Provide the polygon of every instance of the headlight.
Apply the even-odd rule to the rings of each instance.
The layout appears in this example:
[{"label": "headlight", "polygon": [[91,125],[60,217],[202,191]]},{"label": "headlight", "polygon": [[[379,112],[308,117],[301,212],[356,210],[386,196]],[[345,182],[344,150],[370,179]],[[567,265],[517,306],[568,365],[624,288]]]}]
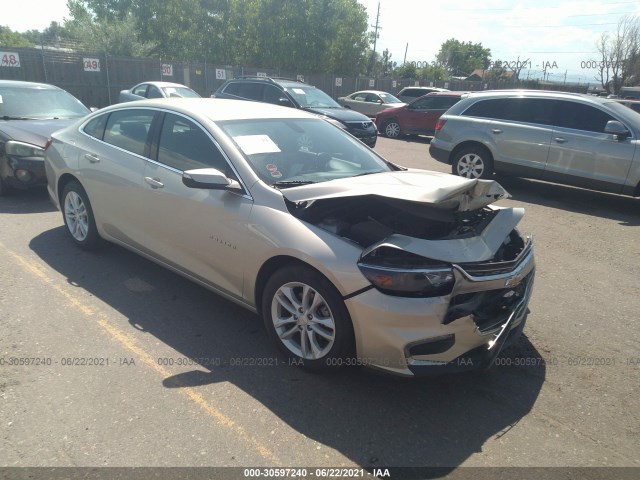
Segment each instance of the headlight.
[{"label": "headlight", "polygon": [[7,155],[11,156],[33,158],[44,158],[44,154],[45,152],[43,148],[31,144],[15,141],[7,141],[5,145],[5,150]]},{"label": "headlight", "polygon": [[365,277],[379,290],[390,295],[416,297],[431,297],[445,295],[451,292],[455,282],[453,271],[451,267],[445,265],[441,267],[412,269],[400,269],[368,265],[360,263],[358,267]]}]

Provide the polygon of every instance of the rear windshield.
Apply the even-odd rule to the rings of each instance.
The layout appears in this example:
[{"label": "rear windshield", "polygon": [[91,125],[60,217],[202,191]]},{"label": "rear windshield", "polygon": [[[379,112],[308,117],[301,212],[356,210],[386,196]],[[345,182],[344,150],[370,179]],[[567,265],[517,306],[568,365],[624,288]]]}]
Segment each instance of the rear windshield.
[{"label": "rear windshield", "polygon": [[37,86],[12,86],[8,87],[0,86],[0,118],[7,117],[42,119],[55,118],[73,118],[85,116],[90,112],[82,103],[66,91],[59,89],[46,88]]}]

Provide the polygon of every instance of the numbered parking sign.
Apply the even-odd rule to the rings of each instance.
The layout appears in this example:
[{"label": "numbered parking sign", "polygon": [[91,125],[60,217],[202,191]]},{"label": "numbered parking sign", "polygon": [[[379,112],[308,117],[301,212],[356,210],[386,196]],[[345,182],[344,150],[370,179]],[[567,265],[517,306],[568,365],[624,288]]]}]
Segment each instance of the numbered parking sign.
[{"label": "numbered parking sign", "polygon": [[216,79],[219,80],[226,80],[226,70],[224,69],[216,69]]},{"label": "numbered parking sign", "polygon": [[335,78],[335,86],[337,87],[341,87],[342,85],[342,78]]},{"label": "numbered parking sign", "polygon": [[297,80],[300,82],[304,82],[304,76],[302,75],[297,75]]},{"label": "numbered parking sign", "polygon": [[369,87],[374,87],[375,85],[375,79],[369,79]]},{"label": "numbered parking sign", "polygon": [[0,67],[10,67],[17,68],[21,66],[20,61],[19,54],[14,52],[0,52]]},{"label": "numbered parking sign", "polygon": [[268,75],[264,72],[257,72],[257,77],[266,78],[267,76]]},{"label": "numbered parking sign", "polygon": [[162,70],[162,75],[165,76],[173,76],[173,68],[172,64],[162,64],[161,68]]},{"label": "numbered parking sign", "polygon": [[100,72],[100,60],[95,58],[83,58],[84,71],[89,72]]}]

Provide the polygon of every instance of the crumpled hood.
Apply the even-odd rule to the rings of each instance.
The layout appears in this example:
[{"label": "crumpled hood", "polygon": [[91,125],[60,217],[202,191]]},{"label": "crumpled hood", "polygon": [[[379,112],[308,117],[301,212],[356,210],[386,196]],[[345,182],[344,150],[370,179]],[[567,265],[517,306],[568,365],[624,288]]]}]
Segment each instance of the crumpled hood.
[{"label": "crumpled hood", "polygon": [[0,130],[12,140],[24,142],[44,148],[46,142],[52,133],[68,126],[77,120],[77,118],[66,118],[64,119],[28,120],[9,120],[0,122]]},{"label": "crumpled hood", "polygon": [[299,202],[333,198],[375,195],[414,202],[425,203],[445,209],[456,209],[461,212],[479,209],[496,201],[510,196],[506,190],[496,182],[492,180],[467,179],[449,174],[422,170],[386,172],[347,178],[283,189],[281,194],[291,202]]}]

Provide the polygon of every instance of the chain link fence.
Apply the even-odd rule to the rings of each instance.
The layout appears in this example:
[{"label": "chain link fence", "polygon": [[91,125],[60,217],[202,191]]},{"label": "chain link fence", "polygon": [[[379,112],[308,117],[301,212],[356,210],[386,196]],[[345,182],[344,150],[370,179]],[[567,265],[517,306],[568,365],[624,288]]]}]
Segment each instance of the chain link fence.
[{"label": "chain link fence", "polygon": [[79,52],[61,48],[14,48],[0,47],[0,79],[19,80],[53,84],[67,90],[88,106],[100,108],[118,102],[119,92],[144,81],[169,81],[186,85],[207,98],[228,79],[243,75],[282,77],[301,80],[322,89],[335,99],[359,90],[374,89],[396,94],[405,86],[432,86],[459,91],[471,91],[500,88],[539,88],[585,92],[589,85],[575,85],[543,84],[537,81],[486,82],[457,80],[441,81],[410,79],[343,76],[339,74],[306,74],[302,72],[289,72],[267,68],[252,68],[160,59],[122,57],[93,52]]}]

